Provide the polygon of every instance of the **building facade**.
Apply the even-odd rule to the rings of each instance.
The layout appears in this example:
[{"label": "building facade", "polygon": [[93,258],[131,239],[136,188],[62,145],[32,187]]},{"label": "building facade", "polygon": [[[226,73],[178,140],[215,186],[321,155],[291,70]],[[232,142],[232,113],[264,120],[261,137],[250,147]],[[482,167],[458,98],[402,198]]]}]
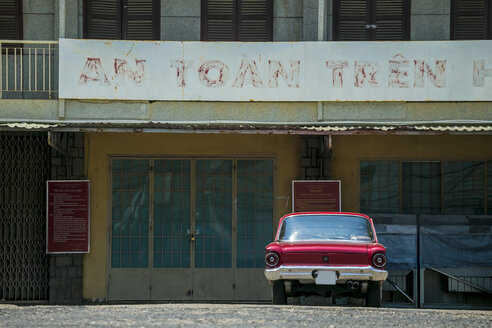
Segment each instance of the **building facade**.
[{"label": "building facade", "polygon": [[[492,5],[489,1],[439,0],[189,0],[183,1],[161,0],[0,0],[0,150],[0,244],[0,299],[13,302],[38,301],[57,303],[149,300],[205,300],[266,301],[271,299],[270,288],[264,276],[264,247],[272,240],[279,218],[292,210],[292,180],[341,180],[341,210],[366,213],[373,216],[380,239],[388,246],[390,281],[384,285],[383,301],[415,306],[490,306],[492,285],[492,230],[492,76],[491,69]],[[90,253],[46,255],[46,180],[90,180]],[[304,65],[320,59],[323,66],[304,71]],[[390,69],[385,80],[375,78],[381,67]],[[169,83],[160,72],[174,72]],[[143,72],[153,80],[142,86]],[[395,74],[394,64],[407,67]],[[326,80],[317,76],[323,68]]]}]

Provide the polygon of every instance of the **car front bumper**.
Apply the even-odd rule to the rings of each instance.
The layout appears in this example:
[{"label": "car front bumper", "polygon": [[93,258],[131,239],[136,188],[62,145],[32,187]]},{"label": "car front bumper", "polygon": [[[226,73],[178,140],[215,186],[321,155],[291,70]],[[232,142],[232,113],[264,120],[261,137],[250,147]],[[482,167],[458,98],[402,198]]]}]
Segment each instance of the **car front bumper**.
[{"label": "car front bumper", "polygon": [[367,281],[385,281],[389,273],[385,270],[376,269],[370,266],[315,266],[281,266],[273,269],[265,269],[264,274],[269,281],[282,280],[302,280],[315,282],[315,274],[312,272],[329,271],[335,271],[337,278],[337,283],[343,283],[348,280]]}]

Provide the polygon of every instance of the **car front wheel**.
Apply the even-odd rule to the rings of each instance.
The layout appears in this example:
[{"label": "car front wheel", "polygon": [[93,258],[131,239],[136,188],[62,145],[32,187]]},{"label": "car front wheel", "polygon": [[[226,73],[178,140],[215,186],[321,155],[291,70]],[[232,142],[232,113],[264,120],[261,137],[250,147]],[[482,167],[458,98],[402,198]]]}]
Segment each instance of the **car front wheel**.
[{"label": "car front wheel", "polygon": [[371,307],[380,307],[381,305],[382,293],[382,285],[379,283],[370,283],[368,287],[366,298],[366,306]]},{"label": "car front wheel", "polygon": [[273,294],[272,303],[275,304],[279,305],[283,305],[287,304],[287,299],[285,289],[284,281],[282,280],[276,280],[274,282],[272,290],[273,290]]}]

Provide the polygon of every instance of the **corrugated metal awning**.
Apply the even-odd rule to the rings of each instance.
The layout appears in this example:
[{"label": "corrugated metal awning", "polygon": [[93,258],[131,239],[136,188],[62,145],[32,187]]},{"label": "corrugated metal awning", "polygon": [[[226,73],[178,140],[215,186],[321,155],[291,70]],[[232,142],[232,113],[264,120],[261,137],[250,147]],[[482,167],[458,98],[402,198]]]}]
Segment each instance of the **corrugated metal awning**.
[{"label": "corrugated metal awning", "polygon": [[251,134],[294,134],[309,135],[322,134],[326,135],[397,134],[413,134],[418,135],[441,134],[492,134],[492,123],[488,124],[368,124],[332,124],[328,123],[322,124],[278,124],[238,123],[226,122],[210,123],[192,122],[188,123],[127,121],[121,122],[85,122],[73,121],[71,122],[22,122],[0,123],[0,130],[25,130],[63,132],[61,131],[97,132],[139,132],[172,133],[228,133]]}]

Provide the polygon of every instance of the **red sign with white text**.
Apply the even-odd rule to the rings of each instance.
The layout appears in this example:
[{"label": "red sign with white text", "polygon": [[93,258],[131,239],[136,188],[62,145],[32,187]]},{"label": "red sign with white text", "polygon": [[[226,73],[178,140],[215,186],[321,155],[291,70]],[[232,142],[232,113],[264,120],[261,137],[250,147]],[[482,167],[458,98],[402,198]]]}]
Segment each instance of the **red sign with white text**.
[{"label": "red sign with white text", "polygon": [[341,181],[337,180],[313,180],[299,181],[292,181],[293,212],[308,212],[331,211],[337,212],[341,210]]},{"label": "red sign with white text", "polygon": [[47,253],[89,253],[89,181],[83,180],[55,180],[47,182]]}]

